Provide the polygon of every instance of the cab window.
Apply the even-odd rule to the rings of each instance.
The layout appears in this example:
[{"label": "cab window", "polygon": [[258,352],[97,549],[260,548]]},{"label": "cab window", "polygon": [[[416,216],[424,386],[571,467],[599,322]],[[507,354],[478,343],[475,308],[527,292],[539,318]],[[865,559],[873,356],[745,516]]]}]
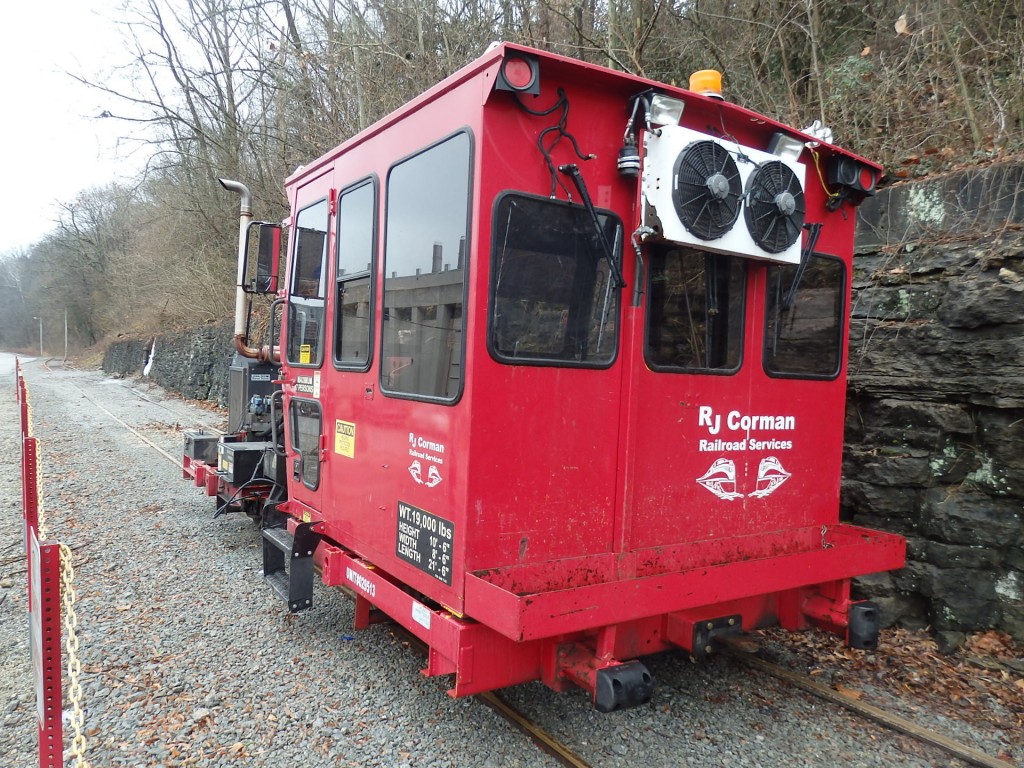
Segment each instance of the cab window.
[{"label": "cab window", "polygon": [[648,305],[645,354],[648,365],[657,370],[703,373],[728,374],[738,370],[741,362],[747,264],[745,259],[706,252],[687,247],[664,245],[652,248],[648,285]]},{"label": "cab window", "polygon": [[292,450],[299,455],[293,467],[293,478],[300,481],[308,488],[315,490],[319,486],[320,466],[321,412],[319,403],[314,401],[293,399],[289,409],[292,417],[291,430]]},{"label": "cab window", "polygon": [[453,402],[460,395],[463,378],[463,318],[470,193],[471,141],[468,133],[459,133],[393,166],[387,180],[382,337],[381,387],[384,392],[397,396]]},{"label": "cab window", "polygon": [[299,211],[293,233],[294,250],[288,307],[288,328],[286,348],[286,355],[289,362],[301,366],[319,366],[323,358],[325,299],[328,204],[325,199]]},{"label": "cab window", "polygon": [[[615,285],[610,266],[599,241],[600,234],[587,210],[581,205],[512,193],[500,197],[494,212],[488,344],[493,357],[504,363],[603,367],[613,362],[617,343],[619,290]],[[621,241],[621,223],[613,214],[598,212],[598,221],[607,241],[618,252]]]},{"label": "cab window", "polygon": [[368,180],[341,193],[338,200],[337,229],[336,311],[334,341],[334,363],[340,367],[367,370],[370,358],[372,303],[372,269],[375,252],[376,230],[376,186],[373,180]]},{"label": "cab window", "polygon": [[846,291],[844,263],[837,258],[815,254],[810,257],[801,275],[798,265],[772,265],[768,272],[764,367],[770,376],[830,379],[838,375],[841,367]]}]

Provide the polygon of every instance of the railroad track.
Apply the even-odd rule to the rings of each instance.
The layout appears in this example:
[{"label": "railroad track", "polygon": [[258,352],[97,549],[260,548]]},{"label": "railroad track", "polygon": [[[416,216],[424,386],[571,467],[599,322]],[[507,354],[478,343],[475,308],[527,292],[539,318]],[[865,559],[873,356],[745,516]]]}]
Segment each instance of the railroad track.
[{"label": "railroad track", "polygon": [[[177,419],[185,419],[190,417],[173,408],[166,403],[149,397],[134,387],[119,381],[112,381],[112,383],[124,389],[139,399],[158,407],[173,415]],[[205,421],[192,419],[193,423],[215,434],[223,434],[224,430]],[[43,368],[49,372],[54,372],[54,368],[50,364],[56,358],[47,358],[41,361]],[[60,368],[65,369],[74,366],[69,366],[64,362],[60,362]],[[85,397],[95,404],[94,400],[83,392]],[[104,409],[105,412],[110,413]]]},{"label": "railroad track", "polygon": [[[771,676],[791,686],[844,709],[862,718],[936,748],[966,763],[983,768],[1016,768],[1014,764],[987,754],[916,723],[868,703],[853,698],[800,674],[758,657],[742,646],[723,646],[724,652],[731,658],[754,671]],[[475,697],[527,736],[540,748],[568,768],[590,768],[591,763],[551,735],[525,713],[509,704],[498,693],[490,692]],[[426,647],[414,636],[396,626],[391,629],[411,646],[426,655]]]},{"label": "railroad track", "polygon": [[937,748],[967,763],[984,768],[1016,768],[1013,764],[980,751],[876,706],[851,697],[802,675],[743,651],[727,649],[730,656],[749,668],[774,677],[815,696],[845,709],[863,718]]},{"label": "railroad track", "polygon": [[[980,751],[937,732],[875,706],[843,694],[810,678],[760,658],[740,644],[724,646],[722,650],[737,662],[758,673],[769,675],[791,686],[848,711],[862,718],[936,748],[965,763],[983,768],[1015,768],[1014,764]],[[496,692],[475,695],[476,700],[489,708],[530,739],[537,746],[567,768],[590,768],[591,763],[549,733],[528,715],[507,702]],[[173,456],[126,422],[98,403],[81,388],[75,385],[85,398],[96,408],[179,468],[183,465],[180,458]],[[425,654],[427,649],[418,639],[397,625],[393,625],[391,630],[411,647]],[[124,389],[152,404],[162,405],[130,387]],[[49,371],[48,361],[44,361],[43,366]]]}]

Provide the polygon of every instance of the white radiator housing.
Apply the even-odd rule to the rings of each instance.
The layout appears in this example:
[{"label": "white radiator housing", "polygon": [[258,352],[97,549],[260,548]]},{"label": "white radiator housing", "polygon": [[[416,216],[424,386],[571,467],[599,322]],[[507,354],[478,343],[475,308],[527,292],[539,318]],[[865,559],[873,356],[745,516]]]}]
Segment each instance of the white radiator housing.
[{"label": "white radiator housing", "polygon": [[[662,239],[714,252],[789,264],[799,264],[803,237],[799,236],[791,246],[777,254],[764,249],[757,243],[748,230],[743,208],[747,205],[746,195],[750,178],[758,166],[766,162],[779,161],[792,170],[803,189],[805,182],[805,167],[802,163],[790,161],[763,151],[743,146],[680,126],[665,126],[660,129],[660,135],[646,131],[643,136],[644,155],[642,173],[642,224],[656,230]],[[729,231],[717,239],[706,240],[694,235],[681,220],[673,199],[673,191],[676,187],[675,170],[678,157],[692,144],[699,141],[711,141],[725,149],[736,162],[742,182],[743,195],[739,215]]]}]

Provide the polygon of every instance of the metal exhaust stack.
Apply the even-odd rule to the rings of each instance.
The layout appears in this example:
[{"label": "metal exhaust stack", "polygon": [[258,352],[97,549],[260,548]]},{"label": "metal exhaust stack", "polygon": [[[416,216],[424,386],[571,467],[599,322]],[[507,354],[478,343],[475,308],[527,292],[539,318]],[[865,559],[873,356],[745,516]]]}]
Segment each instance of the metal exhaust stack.
[{"label": "metal exhaust stack", "polygon": [[246,251],[246,238],[249,225],[253,219],[252,208],[252,195],[247,186],[237,181],[221,178],[219,182],[226,190],[238,193],[240,197],[240,208],[237,265],[236,294],[234,328],[234,347],[241,356],[256,359],[260,359],[260,350],[246,345],[246,294],[244,290]]}]

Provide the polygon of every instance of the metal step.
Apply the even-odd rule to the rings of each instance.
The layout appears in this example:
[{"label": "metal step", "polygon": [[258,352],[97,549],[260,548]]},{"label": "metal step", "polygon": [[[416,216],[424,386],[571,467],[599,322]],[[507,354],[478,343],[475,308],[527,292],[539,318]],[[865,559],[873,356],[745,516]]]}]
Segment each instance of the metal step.
[{"label": "metal step", "polygon": [[[289,611],[293,613],[312,607],[314,569],[312,556],[319,538],[311,529],[311,524],[300,523],[293,534],[284,527],[270,527],[262,529],[263,547],[264,579],[276,594],[287,603]],[[300,548],[296,552],[297,539]]]},{"label": "metal step", "polygon": [[288,532],[287,528],[279,527],[262,529],[262,534],[263,538],[272,544],[289,558],[292,556],[292,552],[294,545],[294,535]]},{"label": "metal step", "polygon": [[289,587],[288,582],[289,581],[287,572],[283,571],[279,571],[265,575],[264,580],[271,588],[275,594],[285,602],[288,603],[289,599],[288,591]]}]

